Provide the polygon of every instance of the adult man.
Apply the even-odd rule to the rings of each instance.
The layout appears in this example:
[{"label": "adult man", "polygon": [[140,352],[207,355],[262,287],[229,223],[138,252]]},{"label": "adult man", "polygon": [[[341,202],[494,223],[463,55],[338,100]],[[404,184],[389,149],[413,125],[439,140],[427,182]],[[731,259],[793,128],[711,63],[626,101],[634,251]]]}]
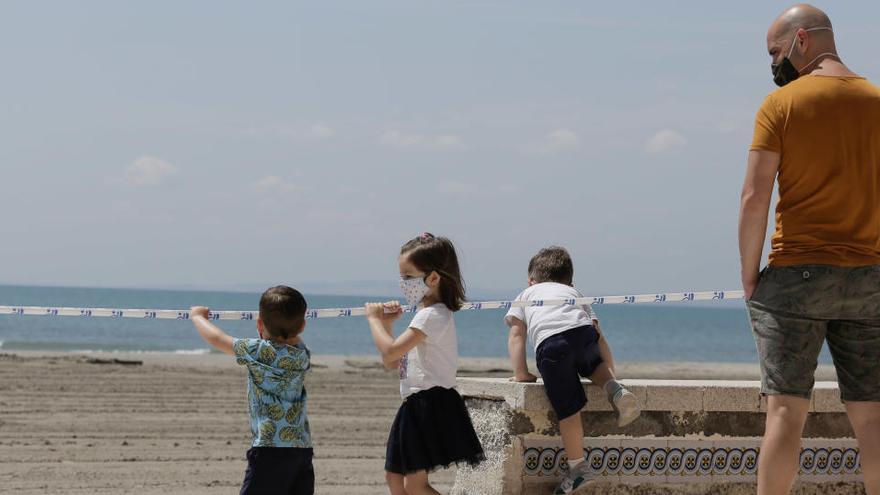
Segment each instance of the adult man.
[{"label": "adult man", "polygon": [[[801,435],[808,411],[814,373],[822,342],[827,339],[837,371],[842,398],[859,443],[867,493],[880,495],[880,90],[848,69],[837,54],[831,22],[822,11],[804,4],[789,8],[773,22],[766,37],[775,82],[782,87],[769,95],[758,112],[742,196],[739,230],[742,279],[759,356],[762,375],[762,393],[768,395],[766,426],[758,467],[758,494],[763,495],[788,493],[797,474]],[[774,179],[779,179],[779,200],[768,268],[758,273]]]}]

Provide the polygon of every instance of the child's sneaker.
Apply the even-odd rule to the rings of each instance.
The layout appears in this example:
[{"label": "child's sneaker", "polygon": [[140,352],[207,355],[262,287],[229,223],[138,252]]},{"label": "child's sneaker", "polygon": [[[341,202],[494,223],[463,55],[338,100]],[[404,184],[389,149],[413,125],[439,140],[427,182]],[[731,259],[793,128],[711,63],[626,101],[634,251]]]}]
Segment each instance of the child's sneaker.
[{"label": "child's sneaker", "polygon": [[553,493],[557,495],[569,494],[586,483],[594,479],[595,475],[591,470],[588,462],[584,460],[575,466],[569,469],[565,474],[562,480]]},{"label": "child's sneaker", "polygon": [[617,426],[622,427],[631,423],[639,417],[641,411],[636,398],[634,394],[625,388],[621,386],[614,394],[611,400],[612,406],[617,416]]}]

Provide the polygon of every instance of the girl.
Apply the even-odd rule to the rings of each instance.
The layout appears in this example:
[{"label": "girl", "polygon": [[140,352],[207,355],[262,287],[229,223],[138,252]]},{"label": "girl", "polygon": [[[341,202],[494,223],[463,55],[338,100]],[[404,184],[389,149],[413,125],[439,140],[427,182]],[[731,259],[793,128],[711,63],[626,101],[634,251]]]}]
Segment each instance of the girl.
[{"label": "girl", "polygon": [[398,411],[390,431],[386,454],[386,479],[392,495],[439,494],[428,482],[428,472],[455,463],[477,464],[485,458],[463,400],[455,389],[457,366],[457,341],[453,312],[460,309],[464,301],[464,287],[455,250],[451,242],[446,238],[425,233],[403,245],[398,261],[401,279],[400,285],[409,305],[420,305],[406,331],[394,339],[392,325],[403,314],[399,302],[369,303],[365,307],[372,336],[387,368],[399,368],[401,394],[404,400]]}]

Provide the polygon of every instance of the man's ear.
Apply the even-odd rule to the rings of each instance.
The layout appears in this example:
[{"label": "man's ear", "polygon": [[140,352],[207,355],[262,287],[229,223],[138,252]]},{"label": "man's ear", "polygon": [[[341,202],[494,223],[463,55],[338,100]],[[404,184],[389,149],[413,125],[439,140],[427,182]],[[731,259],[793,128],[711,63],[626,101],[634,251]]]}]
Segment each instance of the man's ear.
[{"label": "man's ear", "polygon": [[529,277],[528,280],[528,286],[531,286],[536,284],[537,282],[533,278]]},{"label": "man's ear", "polygon": [[265,331],[263,322],[262,322],[261,318],[258,317],[256,321],[256,325],[260,338],[265,340],[264,336],[264,331]]}]

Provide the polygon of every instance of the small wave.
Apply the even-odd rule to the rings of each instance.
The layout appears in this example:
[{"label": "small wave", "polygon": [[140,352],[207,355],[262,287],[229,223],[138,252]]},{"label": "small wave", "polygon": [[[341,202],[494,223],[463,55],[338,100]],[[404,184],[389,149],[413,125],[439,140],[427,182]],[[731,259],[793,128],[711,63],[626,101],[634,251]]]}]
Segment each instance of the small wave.
[{"label": "small wave", "polygon": [[85,343],[7,340],[0,340],[0,349],[7,352],[12,351],[31,351],[54,352],[85,353],[124,354],[168,354],[191,355],[206,355],[214,352],[209,348],[191,348],[187,349],[157,348],[148,349],[122,346],[106,345],[92,342]]},{"label": "small wave", "polygon": [[213,350],[206,348],[202,348],[200,349],[184,349],[174,350],[172,354],[195,355],[205,355],[210,354]]},{"label": "small wave", "polygon": [[166,354],[189,355],[206,355],[214,352],[210,349],[204,348],[198,349],[186,349],[164,350],[123,349],[77,349],[70,352],[89,353],[123,354]]}]

